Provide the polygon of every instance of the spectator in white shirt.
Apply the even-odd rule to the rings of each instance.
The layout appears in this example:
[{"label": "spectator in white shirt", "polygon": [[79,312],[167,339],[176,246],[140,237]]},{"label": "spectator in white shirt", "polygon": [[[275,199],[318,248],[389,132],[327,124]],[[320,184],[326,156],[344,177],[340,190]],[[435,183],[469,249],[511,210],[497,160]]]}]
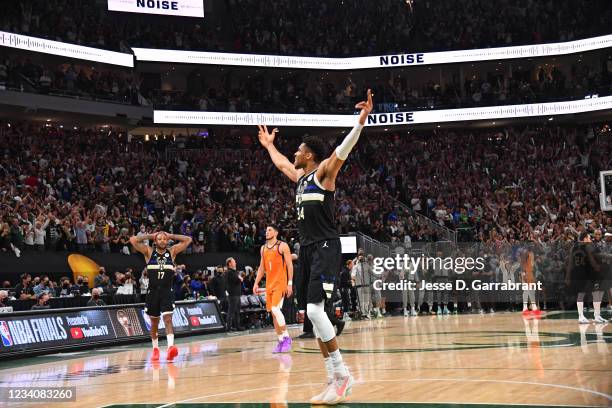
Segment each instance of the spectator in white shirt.
[{"label": "spectator in white shirt", "polygon": [[49,223],[49,219],[46,219],[42,225],[39,219],[36,221],[34,231],[34,242],[35,246],[38,251],[44,251],[45,247],[46,229]]}]

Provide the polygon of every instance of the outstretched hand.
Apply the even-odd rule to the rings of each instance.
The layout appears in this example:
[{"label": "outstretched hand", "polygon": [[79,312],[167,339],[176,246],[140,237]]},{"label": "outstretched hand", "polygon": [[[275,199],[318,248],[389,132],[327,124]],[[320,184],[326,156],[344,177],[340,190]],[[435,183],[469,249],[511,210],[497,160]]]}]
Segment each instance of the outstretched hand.
[{"label": "outstretched hand", "polygon": [[274,141],[275,135],[278,131],[278,129],[274,128],[271,133],[268,130],[266,125],[257,125],[259,129],[258,138],[263,147],[267,148],[271,145],[272,145]]},{"label": "outstretched hand", "polygon": [[373,108],[373,104],[372,93],[371,89],[368,89],[367,94],[367,101],[362,101],[356,104],[355,107],[357,109],[361,109],[359,120],[360,125],[365,125],[365,123],[369,114]]}]

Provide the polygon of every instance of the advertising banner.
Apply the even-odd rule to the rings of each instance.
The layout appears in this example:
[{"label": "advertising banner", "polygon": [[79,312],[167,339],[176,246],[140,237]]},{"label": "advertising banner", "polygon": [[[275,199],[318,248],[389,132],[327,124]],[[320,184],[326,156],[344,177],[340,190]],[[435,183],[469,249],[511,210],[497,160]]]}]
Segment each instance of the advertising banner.
[{"label": "advertising banner", "polygon": [[[380,126],[385,127],[403,125],[456,122],[461,121],[490,120],[508,118],[572,114],[612,109],[612,96],[584,99],[571,101],[531,104],[496,106],[477,108],[451,109],[406,112],[380,113],[369,114],[366,126]],[[357,122],[357,115],[255,113],[217,112],[195,111],[176,111],[154,110],[154,124],[225,125],[243,125],[254,126],[258,124],[263,124],[275,126],[332,127],[353,127]]]},{"label": "advertising banner", "polygon": [[139,48],[132,48],[138,61],[144,61],[216,65],[302,69],[343,70],[365,69],[408,66],[446,64],[468,62],[502,60],[521,58],[543,57],[570,54],[612,47],[612,34],[598,37],[566,42],[506,47],[422,53],[414,52],[399,54],[377,56],[338,58],[307,57],[257,54],[246,54],[192,51]]},{"label": "advertising banner", "polygon": [[[0,317],[0,355],[37,351],[46,351],[90,344],[113,343],[137,338],[148,339],[151,327],[151,321],[144,312],[142,304],[137,304],[95,309],[91,308],[52,312],[7,314]],[[173,316],[174,329],[176,333],[196,333],[223,328],[223,323],[215,301],[177,303]],[[160,320],[160,332],[165,333],[163,320]]]}]

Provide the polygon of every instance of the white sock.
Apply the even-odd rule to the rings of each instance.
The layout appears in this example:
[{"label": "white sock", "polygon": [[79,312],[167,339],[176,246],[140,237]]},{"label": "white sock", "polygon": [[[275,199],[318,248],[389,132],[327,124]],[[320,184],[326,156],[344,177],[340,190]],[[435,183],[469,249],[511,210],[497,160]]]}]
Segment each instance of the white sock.
[{"label": "white sock", "polygon": [[537,303],[533,302],[535,303],[532,303],[532,310],[538,310],[538,306]]},{"label": "white sock", "polygon": [[152,339],[152,342],[153,348],[158,348],[158,338],[154,338],[156,339]]},{"label": "white sock", "polygon": [[174,334],[167,334],[167,343],[168,347],[170,347],[174,345]]},{"label": "white sock", "polygon": [[384,307],[382,310],[383,315],[384,314],[386,314],[386,310]]},{"label": "white sock", "polygon": [[601,317],[600,312],[601,314],[601,302],[593,302],[594,310],[594,318]]},{"label": "white sock", "polygon": [[277,336],[279,341],[282,341],[284,337],[282,333],[278,335]]},{"label": "white sock", "polygon": [[528,304],[527,302],[523,302],[523,311],[529,310],[528,309]]},{"label": "white sock", "polygon": [[345,377],[349,374],[343,362],[343,360],[339,350],[336,350],[336,351],[329,353],[333,364],[333,369],[334,373],[338,375],[340,377]]},{"label": "white sock", "polygon": [[287,330],[285,329],[282,334],[282,336],[283,338],[288,337],[290,337]]},{"label": "white sock", "polygon": [[577,310],[578,308],[579,319],[583,319],[585,318],[584,313],[584,302],[577,302]]},{"label": "white sock", "polygon": [[332,382],[334,378],[334,368],[333,363],[331,357],[326,357],[328,358],[324,358],[325,367],[326,367],[327,376],[328,384]]}]

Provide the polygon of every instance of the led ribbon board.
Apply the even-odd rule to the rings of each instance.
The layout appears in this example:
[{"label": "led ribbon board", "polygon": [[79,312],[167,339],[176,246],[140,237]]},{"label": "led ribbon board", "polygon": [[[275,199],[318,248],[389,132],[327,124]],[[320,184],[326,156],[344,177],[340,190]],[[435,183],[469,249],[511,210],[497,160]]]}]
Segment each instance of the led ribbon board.
[{"label": "led ribbon board", "polygon": [[0,31],[0,46],[15,48],[28,51],[38,52],[78,59],[128,67],[134,67],[134,57],[130,54],[110,51],[89,47],[49,40],[17,34]]},{"label": "led ribbon board", "polygon": [[500,60],[522,58],[553,56],[583,52],[612,47],[612,35],[606,35],[587,39],[558,43],[467,50],[425,53],[409,53],[379,56],[344,58],[329,58],[227,53],[183,51],[159,49],[132,48],[138,60],[145,61],[198,64],[301,69],[344,70],[405,66],[447,64],[466,62]]},{"label": "led ribbon board", "polygon": [[[470,121],[537,116],[548,116],[581,113],[602,110],[612,109],[612,96],[561,102],[533,104],[499,106],[479,108],[454,109],[370,114],[366,126],[385,126]],[[213,125],[252,125],[263,124],[277,126],[332,127],[352,127],[356,122],[356,115],[332,115],[257,113],[212,112],[154,110],[154,123],[160,124]]]},{"label": "led ribbon board", "polygon": [[204,17],[204,0],[108,0],[108,10],[114,11],[153,14],[175,16],[198,17]]}]

